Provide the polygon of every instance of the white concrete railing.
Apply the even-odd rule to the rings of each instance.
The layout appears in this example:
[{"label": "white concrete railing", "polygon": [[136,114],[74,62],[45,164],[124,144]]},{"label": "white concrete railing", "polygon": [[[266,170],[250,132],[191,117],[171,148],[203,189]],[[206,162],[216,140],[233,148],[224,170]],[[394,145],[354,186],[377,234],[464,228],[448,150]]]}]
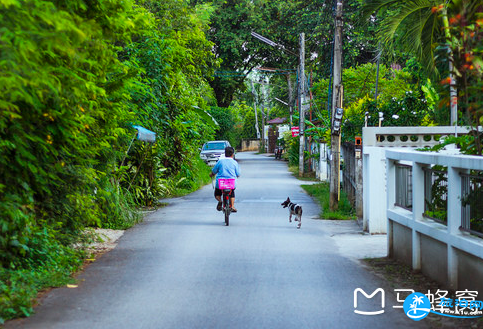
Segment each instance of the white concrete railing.
[{"label": "white concrete railing", "polygon": [[[386,150],[385,154],[387,161],[387,212],[388,249],[389,255],[409,264],[415,270],[419,270],[441,283],[449,285],[450,289],[475,289],[483,292],[483,240],[459,229],[462,224],[462,175],[471,170],[483,171],[483,157],[456,155],[444,155],[431,152],[420,152],[408,150]],[[423,217],[424,209],[424,168],[434,165],[441,165],[447,167],[447,225],[440,224],[430,219]],[[396,206],[396,165],[401,162],[412,166],[412,209],[410,210]]]},{"label": "white concrete railing", "polygon": [[389,148],[412,148],[428,146],[432,146],[439,144],[439,140],[443,137],[456,134],[461,135],[469,134],[470,128],[466,127],[439,126],[437,127],[363,127],[363,229],[372,234],[380,234],[386,233],[386,179],[385,175],[386,171],[386,163],[385,150]]},{"label": "white concrete railing", "polygon": [[441,140],[450,135],[467,135],[470,129],[469,127],[451,126],[434,126],[432,127],[364,127],[363,130],[363,146],[394,147],[431,147],[440,143]]}]

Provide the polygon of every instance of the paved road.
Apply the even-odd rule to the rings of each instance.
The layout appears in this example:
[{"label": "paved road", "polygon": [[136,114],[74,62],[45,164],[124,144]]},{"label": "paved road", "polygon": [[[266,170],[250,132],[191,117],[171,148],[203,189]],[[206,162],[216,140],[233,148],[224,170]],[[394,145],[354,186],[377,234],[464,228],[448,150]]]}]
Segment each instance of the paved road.
[{"label": "paved road", "polygon": [[[274,328],[411,328],[425,324],[415,322],[406,317],[402,310],[392,308],[396,303],[386,284],[355,262],[341,255],[336,244],[316,218],[320,210],[300,187],[300,182],[289,174],[285,163],[251,153],[238,153],[242,173],[237,190],[237,214],[232,214],[230,227],[224,227],[222,214],[216,211],[211,184],[184,198],[170,200],[170,205],[148,216],[144,222],[126,232],[115,249],[88,267],[81,276],[78,289],[59,288],[54,290],[45,297],[31,318],[9,323],[7,328]],[[371,294],[378,286],[386,289],[384,314],[375,316],[354,314],[354,289],[361,288]],[[304,207],[302,228],[297,231],[295,223],[288,223],[288,211],[279,205],[287,196]],[[370,311],[381,309],[381,301],[378,295],[371,299],[359,296],[358,309]]]}]

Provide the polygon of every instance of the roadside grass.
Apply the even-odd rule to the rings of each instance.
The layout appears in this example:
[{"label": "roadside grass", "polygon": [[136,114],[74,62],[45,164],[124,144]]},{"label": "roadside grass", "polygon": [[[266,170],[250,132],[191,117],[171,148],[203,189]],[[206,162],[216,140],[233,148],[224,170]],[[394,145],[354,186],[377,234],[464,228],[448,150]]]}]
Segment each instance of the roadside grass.
[{"label": "roadside grass", "polygon": [[337,211],[330,211],[330,188],[329,183],[325,182],[315,183],[317,184],[306,185],[302,185],[303,189],[316,200],[318,201],[322,209],[320,217],[324,219],[349,220],[356,219],[355,212],[352,206],[348,200],[345,192],[341,190],[339,203]]},{"label": "roadside grass", "polygon": [[25,260],[25,264],[10,264],[10,267],[0,267],[0,327],[7,320],[22,317],[29,317],[33,312],[33,307],[39,294],[48,289],[54,287],[60,287],[69,284],[75,283],[75,278],[71,275],[80,268],[87,254],[83,251],[53,243],[48,246],[48,250],[42,250],[43,254],[42,259],[30,260]]},{"label": "roadside grass", "polygon": [[320,216],[322,219],[345,220],[351,220],[356,219],[355,210],[350,203],[345,192],[341,189],[340,194],[340,198],[338,208],[336,212],[330,211],[330,187],[328,182],[318,182],[314,172],[306,173],[302,178],[298,174],[298,166],[289,166],[289,171],[298,179],[304,181],[317,181],[318,183],[307,185],[302,185],[301,187],[318,202],[322,209]]},{"label": "roadside grass", "polygon": [[317,181],[316,177],[315,176],[315,172],[304,173],[304,175],[303,176],[299,176],[298,171],[299,170],[298,166],[289,166],[289,171],[298,179],[304,181]]}]

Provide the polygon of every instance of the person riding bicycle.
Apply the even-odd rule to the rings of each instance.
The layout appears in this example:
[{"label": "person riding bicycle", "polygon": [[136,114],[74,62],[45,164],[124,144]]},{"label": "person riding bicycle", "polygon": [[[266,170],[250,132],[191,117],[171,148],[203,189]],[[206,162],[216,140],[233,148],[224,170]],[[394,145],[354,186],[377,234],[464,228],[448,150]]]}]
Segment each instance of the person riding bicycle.
[{"label": "person riding bicycle", "polygon": [[[219,187],[218,183],[218,179],[222,178],[225,179],[237,179],[240,175],[240,171],[238,163],[234,158],[234,147],[225,147],[225,158],[220,158],[213,168],[210,174],[210,178],[216,175],[216,183],[215,190],[214,194],[215,198],[218,202],[216,209],[221,212],[222,209],[222,200],[221,202],[222,191]],[[232,189],[230,197],[230,207],[232,212],[238,212],[234,207],[235,195],[235,189]]]}]

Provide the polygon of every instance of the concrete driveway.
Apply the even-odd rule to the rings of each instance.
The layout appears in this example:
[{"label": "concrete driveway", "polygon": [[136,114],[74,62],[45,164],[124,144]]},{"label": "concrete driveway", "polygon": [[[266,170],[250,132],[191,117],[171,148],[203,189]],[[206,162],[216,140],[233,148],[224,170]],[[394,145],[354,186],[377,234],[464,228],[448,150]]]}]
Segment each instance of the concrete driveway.
[{"label": "concrete driveway", "polygon": [[[79,287],[74,289],[62,288],[53,290],[44,297],[32,317],[7,323],[7,328],[264,328],[403,328],[425,327],[424,321],[416,322],[406,317],[401,309],[393,308],[397,303],[392,292],[393,288],[348,257],[346,247],[338,245],[327,225],[317,219],[319,208],[300,187],[301,182],[288,173],[286,163],[252,153],[237,153],[242,176],[239,180],[236,206],[239,212],[231,215],[230,227],[225,228],[222,213],[216,211],[211,185],[182,198],[168,200],[169,205],[148,216],[144,222],[126,232],[115,249],[92,264],[79,277]],[[296,229],[296,223],[288,223],[288,211],[279,205],[288,197],[303,206],[304,211],[301,230]],[[357,311],[385,311],[379,315],[362,315],[354,313],[354,290],[361,287],[368,295],[382,287],[385,293],[383,307],[380,294],[370,298],[358,295]]]}]

